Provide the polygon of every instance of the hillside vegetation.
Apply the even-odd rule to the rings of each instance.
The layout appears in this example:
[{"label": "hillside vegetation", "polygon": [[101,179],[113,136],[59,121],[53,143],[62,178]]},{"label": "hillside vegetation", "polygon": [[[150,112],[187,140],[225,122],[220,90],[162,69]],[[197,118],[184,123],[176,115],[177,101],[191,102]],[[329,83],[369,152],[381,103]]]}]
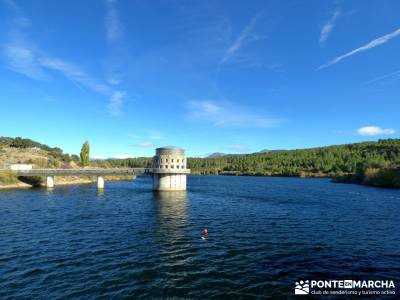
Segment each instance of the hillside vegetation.
[{"label": "hillside vegetation", "polygon": [[[194,174],[245,175],[264,176],[292,176],[331,177],[341,182],[354,182],[377,186],[390,187],[400,187],[400,139],[385,139],[375,142],[366,142],[306,149],[270,151],[241,155],[226,155],[204,158],[188,158],[188,166]],[[61,167],[65,168],[76,167],[80,159],[75,155],[64,154],[62,150],[57,147],[53,148],[28,139],[16,138],[0,138],[0,163],[32,163],[36,167],[46,167],[50,168]],[[90,160],[90,167],[116,168],[131,167],[151,167],[152,158],[147,157],[138,158],[95,160]]]},{"label": "hillside vegetation", "polygon": [[[20,138],[0,137],[0,169],[7,167],[7,164],[32,164],[34,168],[77,168],[80,161],[80,158],[76,155],[64,154],[62,149],[57,147],[53,147],[28,139]],[[27,186],[39,186],[43,184],[44,180],[40,177],[25,177],[21,176],[17,177],[15,173],[10,170],[0,171],[0,188],[10,186],[10,187]],[[82,177],[70,176],[66,177],[58,176],[56,180],[57,184],[63,184],[86,183],[94,181],[96,177]],[[111,177],[107,176],[107,179],[122,179],[125,177]]]},{"label": "hillside vegetation", "polygon": [[7,164],[14,164],[18,163],[27,164],[32,164],[37,168],[73,168],[79,161],[79,157],[75,155],[64,154],[62,149],[57,147],[50,147],[47,145],[39,143],[30,139],[4,137],[0,137],[0,166]]},{"label": "hillside vegetation", "polygon": [[[366,142],[296,150],[287,150],[271,151],[242,155],[224,155],[215,157],[199,158],[188,158],[188,166],[194,174],[246,175],[263,176],[291,176],[332,177],[341,182],[355,182],[377,186],[394,187],[400,187],[399,167],[400,163],[400,139],[386,139],[375,142]],[[93,164],[105,167],[151,167],[151,158],[131,158],[133,159],[93,161]]]},{"label": "hillside vegetation", "polygon": [[372,166],[377,168],[396,167],[400,165],[400,139],[386,139],[375,142],[366,142],[342,145],[306,149],[296,150],[284,150],[250,154],[246,155],[230,155],[214,158],[192,158],[188,161],[192,169],[203,174],[212,173],[258,175],[291,176],[299,176],[303,175],[312,176],[339,176],[347,174],[354,174],[364,168]]}]

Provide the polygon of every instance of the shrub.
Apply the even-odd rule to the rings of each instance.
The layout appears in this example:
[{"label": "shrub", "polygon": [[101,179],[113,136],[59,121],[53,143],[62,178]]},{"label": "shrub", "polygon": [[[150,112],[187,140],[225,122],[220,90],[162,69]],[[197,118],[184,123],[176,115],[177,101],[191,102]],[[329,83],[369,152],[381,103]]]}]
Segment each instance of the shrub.
[{"label": "shrub", "polygon": [[0,183],[5,184],[15,184],[19,182],[19,181],[15,173],[10,170],[6,170],[8,171],[1,171],[0,174]]}]

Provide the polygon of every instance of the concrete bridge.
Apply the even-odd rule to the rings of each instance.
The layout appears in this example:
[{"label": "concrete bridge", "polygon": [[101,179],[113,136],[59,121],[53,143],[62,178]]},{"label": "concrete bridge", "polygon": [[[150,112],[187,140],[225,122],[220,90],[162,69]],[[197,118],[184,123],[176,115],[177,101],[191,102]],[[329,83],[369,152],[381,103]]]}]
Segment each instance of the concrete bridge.
[{"label": "concrete bridge", "polygon": [[97,176],[97,187],[100,189],[104,188],[104,176],[135,176],[143,174],[152,174],[152,169],[146,168],[113,168],[111,169],[41,169],[19,170],[14,171],[17,176],[26,176],[31,177],[35,176],[46,177],[46,186],[50,188],[54,187],[55,182],[54,177],[57,176]]},{"label": "concrete bridge", "polygon": [[182,190],[186,190],[186,175],[190,173],[190,170],[186,168],[186,160],[183,149],[175,147],[156,148],[156,154],[153,158],[153,164],[152,168],[112,168],[106,169],[102,168],[68,169],[41,169],[15,170],[16,176],[35,176],[46,177],[46,187],[53,188],[55,183],[54,176],[97,176],[97,186],[100,190],[104,188],[104,176],[122,176],[153,175],[153,190],[165,190],[169,191]]},{"label": "concrete bridge", "polygon": [[[104,176],[132,176],[134,177],[140,175],[153,175],[151,176],[162,174],[170,174],[174,171],[156,168],[107,168],[109,169],[94,168],[90,169],[86,168],[87,169],[41,169],[19,170],[15,170],[14,172],[17,176],[21,176],[34,177],[32,176],[46,177],[46,186],[51,188],[54,187],[55,182],[54,177],[57,176],[97,176],[97,187],[100,189],[104,188]],[[186,169],[182,169],[178,171],[181,174],[189,174],[190,170]]]}]

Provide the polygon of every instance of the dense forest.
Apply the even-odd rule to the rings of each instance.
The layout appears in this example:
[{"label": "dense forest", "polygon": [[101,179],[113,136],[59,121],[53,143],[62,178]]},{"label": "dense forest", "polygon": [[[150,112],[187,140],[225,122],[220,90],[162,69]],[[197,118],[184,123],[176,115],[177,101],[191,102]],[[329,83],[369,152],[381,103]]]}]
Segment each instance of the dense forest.
[{"label": "dense forest", "polygon": [[[305,176],[319,177],[323,176],[335,178],[342,182],[356,182],[379,186],[391,186],[400,187],[400,139],[385,139],[374,142],[366,142],[297,150],[291,150],[273,151],[241,155],[227,155],[205,158],[188,158],[188,166],[194,174],[244,175],[261,176]],[[151,158],[133,158],[135,159],[114,160],[92,161],[94,165],[105,167],[151,167]]]},{"label": "dense forest", "polygon": [[375,142],[367,142],[332,146],[315,148],[296,150],[274,151],[242,155],[229,155],[213,158],[191,158],[188,160],[189,166],[196,172],[203,174],[215,173],[224,174],[282,176],[300,176],[304,175],[311,176],[338,176],[357,172],[360,168],[367,167],[374,167],[379,168],[400,166],[400,139],[386,139]]}]

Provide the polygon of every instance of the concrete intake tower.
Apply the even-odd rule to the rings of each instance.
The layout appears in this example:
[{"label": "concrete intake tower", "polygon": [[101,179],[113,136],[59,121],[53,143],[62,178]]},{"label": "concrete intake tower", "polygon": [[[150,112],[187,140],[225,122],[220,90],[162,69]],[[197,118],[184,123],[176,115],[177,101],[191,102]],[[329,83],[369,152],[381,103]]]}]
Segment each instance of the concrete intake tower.
[{"label": "concrete intake tower", "polygon": [[182,148],[172,147],[162,147],[156,149],[156,154],[153,158],[153,189],[161,191],[179,191],[186,190],[186,178],[190,171],[187,167],[187,163],[184,150]]}]

